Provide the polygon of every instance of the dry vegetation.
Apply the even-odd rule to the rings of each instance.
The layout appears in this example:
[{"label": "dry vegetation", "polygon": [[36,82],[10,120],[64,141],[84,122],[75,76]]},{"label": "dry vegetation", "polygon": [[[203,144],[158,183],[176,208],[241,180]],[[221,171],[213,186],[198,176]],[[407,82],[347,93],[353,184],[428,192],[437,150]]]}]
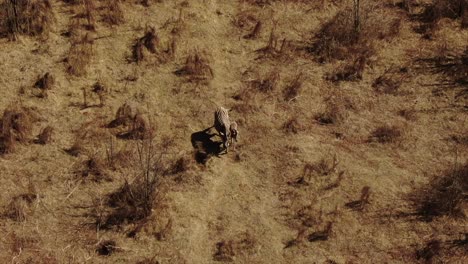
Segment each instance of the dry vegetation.
[{"label": "dry vegetation", "polygon": [[[202,0],[185,1],[137,0],[0,0],[0,155],[0,263],[271,263],[465,263],[467,258],[468,126],[468,9],[466,0],[250,0],[228,1]],[[215,105],[226,106],[239,128],[239,140],[226,152],[212,124]]]}]

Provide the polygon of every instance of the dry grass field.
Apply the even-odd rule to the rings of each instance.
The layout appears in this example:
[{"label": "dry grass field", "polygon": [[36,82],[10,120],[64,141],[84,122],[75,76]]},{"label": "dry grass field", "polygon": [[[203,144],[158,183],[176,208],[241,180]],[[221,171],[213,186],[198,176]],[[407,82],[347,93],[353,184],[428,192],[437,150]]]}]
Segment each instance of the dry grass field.
[{"label": "dry grass field", "polygon": [[[43,0],[0,0],[0,263],[302,263],[468,263],[468,0]],[[213,113],[217,105],[231,109],[230,117],[239,124],[239,140],[225,155],[213,127]]]}]

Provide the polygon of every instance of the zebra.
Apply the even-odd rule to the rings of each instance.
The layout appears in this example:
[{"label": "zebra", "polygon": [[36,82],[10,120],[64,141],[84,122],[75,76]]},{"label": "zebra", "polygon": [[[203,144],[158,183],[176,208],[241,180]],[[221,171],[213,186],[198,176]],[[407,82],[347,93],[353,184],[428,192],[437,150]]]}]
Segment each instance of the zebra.
[{"label": "zebra", "polygon": [[223,146],[227,154],[228,148],[233,139],[237,142],[238,131],[237,130],[237,123],[233,122],[230,122],[229,114],[229,110],[223,107],[218,106],[214,113],[214,124],[213,126],[217,131],[223,141]]}]

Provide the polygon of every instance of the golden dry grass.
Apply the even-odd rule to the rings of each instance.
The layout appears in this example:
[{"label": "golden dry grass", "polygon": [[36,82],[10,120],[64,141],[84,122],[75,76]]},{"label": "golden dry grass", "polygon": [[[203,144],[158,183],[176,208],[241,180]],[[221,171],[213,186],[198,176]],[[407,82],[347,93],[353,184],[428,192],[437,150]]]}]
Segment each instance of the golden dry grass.
[{"label": "golden dry grass", "polygon": [[[4,27],[4,10],[0,8],[0,110],[3,114],[0,130],[0,234],[0,263],[223,263],[464,263],[466,259],[466,164],[468,155],[466,108],[466,53],[468,38],[463,15],[446,15],[437,4],[437,19],[423,20],[434,1],[362,1],[360,32],[353,30],[352,1],[326,0],[217,1],[213,0],[175,1],[73,1],[49,0],[54,19],[40,35],[17,31],[15,41],[10,41]],[[230,117],[238,123],[239,141],[227,154],[221,154],[220,140],[211,126],[216,104],[231,108]],[[48,91],[42,98],[28,91]],[[20,28],[30,27],[23,21]]]}]

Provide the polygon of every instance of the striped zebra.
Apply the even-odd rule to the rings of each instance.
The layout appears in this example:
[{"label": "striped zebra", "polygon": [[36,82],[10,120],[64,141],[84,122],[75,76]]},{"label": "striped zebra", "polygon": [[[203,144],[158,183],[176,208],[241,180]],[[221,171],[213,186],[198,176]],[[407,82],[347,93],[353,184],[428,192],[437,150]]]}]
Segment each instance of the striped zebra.
[{"label": "striped zebra", "polygon": [[218,106],[214,113],[214,126],[212,126],[216,129],[223,141],[223,146],[227,154],[228,150],[227,149],[232,141],[233,137],[237,142],[237,134],[238,136],[237,128],[237,124],[234,122],[230,122],[229,114],[229,110],[223,107],[219,106]]}]

